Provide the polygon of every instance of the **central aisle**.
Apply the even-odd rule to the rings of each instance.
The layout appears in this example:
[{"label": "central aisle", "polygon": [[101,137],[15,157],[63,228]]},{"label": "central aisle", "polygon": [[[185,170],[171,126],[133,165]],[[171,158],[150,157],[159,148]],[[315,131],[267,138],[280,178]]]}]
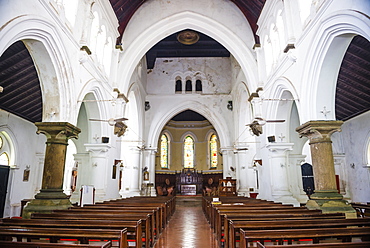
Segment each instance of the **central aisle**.
[{"label": "central aisle", "polygon": [[202,211],[201,202],[201,197],[180,197],[182,196],[176,198],[176,210],[165,229],[153,248],[218,248],[214,235]]}]

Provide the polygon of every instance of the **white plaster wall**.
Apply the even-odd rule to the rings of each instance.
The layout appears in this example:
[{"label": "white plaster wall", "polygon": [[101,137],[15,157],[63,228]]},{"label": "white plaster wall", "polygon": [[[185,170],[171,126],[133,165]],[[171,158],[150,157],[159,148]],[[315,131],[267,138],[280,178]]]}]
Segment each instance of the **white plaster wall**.
[{"label": "white plaster wall", "polygon": [[[361,115],[347,121],[342,126],[342,132],[333,134],[333,138],[336,143],[342,142],[338,146],[345,151],[345,163],[342,169],[348,180],[345,184],[348,184],[350,192],[349,192],[352,197],[353,202],[370,202],[370,167],[366,166],[367,144],[370,137],[370,128],[369,124],[370,116],[370,111]],[[337,148],[333,152],[338,153]],[[355,166],[352,168],[351,164]]]},{"label": "white plaster wall", "polygon": [[184,59],[176,58],[157,58],[154,69],[152,70],[148,70],[147,94],[160,95],[175,94],[175,84],[176,78],[174,75],[182,75],[182,83],[184,86],[188,76],[193,79],[193,84],[195,87],[195,82],[197,75],[201,74],[205,76],[205,79],[201,81],[203,89],[202,94],[229,94],[231,90],[231,67],[229,58],[182,58]]},{"label": "white plaster wall", "polygon": [[[46,138],[44,135],[37,135],[36,133],[37,129],[35,125],[18,117],[1,110],[0,111],[0,131],[4,131],[9,135],[14,147],[14,154],[12,154],[15,158],[14,164],[11,164],[8,187],[7,200],[5,207],[4,217],[9,216],[19,216],[20,212],[20,204],[22,199],[28,199],[34,195],[41,186],[42,174],[39,172],[43,170],[43,166],[39,162],[38,155],[44,154]],[[29,181],[23,181],[23,173],[27,166],[29,166],[30,172]]]}]

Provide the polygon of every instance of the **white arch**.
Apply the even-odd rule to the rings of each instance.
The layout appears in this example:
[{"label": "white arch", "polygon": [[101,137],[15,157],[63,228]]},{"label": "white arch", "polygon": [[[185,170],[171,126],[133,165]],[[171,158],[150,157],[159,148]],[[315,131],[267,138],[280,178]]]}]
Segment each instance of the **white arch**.
[{"label": "white arch", "polygon": [[331,111],[326,119],[335,119],[335,92],[338,73],[341,62],[350,42],[355,35],[360,35],[369,40],[370,40],[370,30],[368,18],[365,14],[351,10],[341,10],[343,11],[334,12],[320,23],[319,28],[315,33],[315,38],[312,45],[308,50],[309,52],[304,63],[310,66],[303,73],[302,83],[308,87],[302,87],[302,92],[300,92],[302,102],[301,103],[304,108],[300,113],[305,113],[301,120],[303,123],[310,120],[319,120],[325,118],[320,112],[324,106]]},{"label": "white arch", "polygon": [[170,119],[177,114],[186,110],[191,110],[196,112],[204,116],[214,127],[218,135],[220,142],[221,147],[229,147],[231,140],[230,136],[227,131],[229,129],[225,120],[219,116],[206,106],[203,106],[201,102],[188,100],[182,103],[169,109],[164,116],[162,115],[158,115],[150,122],[154,124],[150,126],[148,132],[148,144],[152,146],[157,146],[159,136],[163,128]]},{"label": "white arch", "polygon": [[117,70],[121,72],[121,86],[127,93],[128,83],[135,68],[147,51],[158,42],[170,34],[185,29],[193,29],[208,35],[218,41],[227,49],[231,52],[241,66],[248,80],[248,87],[254,89],[257,87],[257,65],[254,57],[248,45],[227,27],[216,21],[202,15],[188,11],[175,14],[161,20],[139,33],[126,49],[121,60],[126,62]]},{"label": "white arch", "polygon": [[[40,62],[43,70],[38,70],[43,97],[43,121],[71,121],[76,120],[76,116],[70,116],[76,113],[70,110],[76,106],[76,102],[73,98],[73,92],[75,88],[70,85],[70,82],[74,82],[70,63],[63,43],[58,31],[54,25],[45,20],[33,15],[22,15],[14,18],[3,26],[0,32],[0,55],[11,45],[17,41],[22,40],[30,50],[30,53],[34,60],[36,68]],[[32,50],[37,50],[36,54]],[[55,115],[50,114],[55,113]]]}]

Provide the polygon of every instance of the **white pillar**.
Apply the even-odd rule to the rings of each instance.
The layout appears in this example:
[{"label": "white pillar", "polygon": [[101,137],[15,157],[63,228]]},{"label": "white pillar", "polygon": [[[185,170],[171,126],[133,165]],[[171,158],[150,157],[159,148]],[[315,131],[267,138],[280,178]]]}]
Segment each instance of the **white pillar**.
[{"label": "white pillar", "polygon": [[247,196],[248,190],[248,167],[247,150],[239,150],[241,151],[237,151],[237,157],[236,155],[237,163],[237,170],[236,177],[238,184],[238,190],[237,188],[238,195],[245,196]]},{"label": "white pillar", "polygon": [[139,187],[140,181],[141,172],[140,174],[141,165],[140,167],[141,162],[141,158],[142,152],[138,146],[129,146],[127,150],[124,151],[125,155],[125,159],[123,159],[123,168],[122,187],[120,191],[120,194],[123,198],[135,196],[140,196],[140,191]]},{"label": "white pillar", "polygon": [[91,184],[90,179],[89,168],[89,153],[76,153],[78,154],[74,154],[74,159],[77,165],[77,178],[76,189],[72,194],[69,200],[73,203],[79,202],[80,200],[80,193],[81,185],[89,185]]},{"label": "white pillar", "polygon": [[269,162],[271,173],[271,184],[272,196],[274,200],[278,202],[294,204],[296,206],[300,206],[299,202],[295,199],[290,191],[288,177],[287,173],[288,163],[287,156],[286,152],[292,150],[294,143],[284,143],[280,142],[278,143],[270,143],[265,146],[269,152]]},{"label": "white pillar", "polygon": [[145,182],[147,183],[151,183],[152,184],[150,194],[152,196],[156,196],[156,191],[154,187],[155,185],[155,161],[156,149],[154,148],[146,148],[145,153],[145,167],[149,168],[148,169],[149,175],[149,181]]},{"label": "white pillar", "polygon": [[289,173],[289,180],[294,187],[292,192],[294,197],[301,203],[306,203],[308,199],[308,197],[306,193],[305,193],[303,189],[303,185],[301,167],[302,164],[305,160],[306,155],[296,154],[290,154],[289,157],[289,164],[291,164],[291,173]]},{"label": "white pillar", "polygon": [[233,165],[233,156],[234,156],[232,148],[221,148],[221,150],[223,161],[223,176],[224,178],[229,177],[235,178],[235,170],[233,172],[231,168],[232,167],[235,169],[235,165]]},{"label": "white pillar", "polygon": [[95,189],[95,201],[100,201],[105,200],[106,192],[106,186],[107,178],[111,176],[107,167],[114,163],[109,163],[107,159],[107,153],[111,147],[109,144],[105,144],[85,144],[86,151],[90,152],[90,165],[85,168],[90,168],[90,185],[93,185]]}]

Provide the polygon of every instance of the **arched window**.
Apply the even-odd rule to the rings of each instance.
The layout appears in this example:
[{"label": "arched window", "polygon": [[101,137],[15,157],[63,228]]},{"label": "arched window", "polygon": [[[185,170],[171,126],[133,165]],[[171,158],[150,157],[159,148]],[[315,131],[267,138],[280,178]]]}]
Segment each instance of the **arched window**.
[{"label": "arched window", "polygon": [[9,162],[10,162],[8,154],[5,152],[3,152],[0,156],[0,165],[4,165],[9,166]]},{"label": "arched window", "polygon": [[200,91],[201,93],[202,89],[202,84],[201,80],[196,80],[196,91]]},{"label": "arched window", "polygon": [[185,91],[190,91],[191,93],[192,89],[192,84],[191,80],[187,80],[186,83],[185,87]]},{"label": "arched window", "polygon": [[160,149],[160,162],[161,168],[168,169],[169,167],[168,163],[169,159],[169,140],[166,134],[162,134],[161,138]]},{"label": "arched window", "polygon": [[9,166],[10,164],[10,160],[9,156],[7,152],[7,146],[2,136],[0,136],[0,165],[4,165]]},{"label": "arched window", "polygon": [[217,136],[214,134],[212,134],[209,141],[209,145],[210,161],[210,168],[217,168],[218,162],[218,157],[217,152],[218,154]]},{"label": "arched window", "polygon": [[180,80],[176,80],[175,91],[178,92],[182,92],[182,81]]},{"label": "arched window", "polygon": [[193,137],[192,137],[188,135],[188,136],[185,137],[184,144],[184,168],[194,168],[194,141]]}]

